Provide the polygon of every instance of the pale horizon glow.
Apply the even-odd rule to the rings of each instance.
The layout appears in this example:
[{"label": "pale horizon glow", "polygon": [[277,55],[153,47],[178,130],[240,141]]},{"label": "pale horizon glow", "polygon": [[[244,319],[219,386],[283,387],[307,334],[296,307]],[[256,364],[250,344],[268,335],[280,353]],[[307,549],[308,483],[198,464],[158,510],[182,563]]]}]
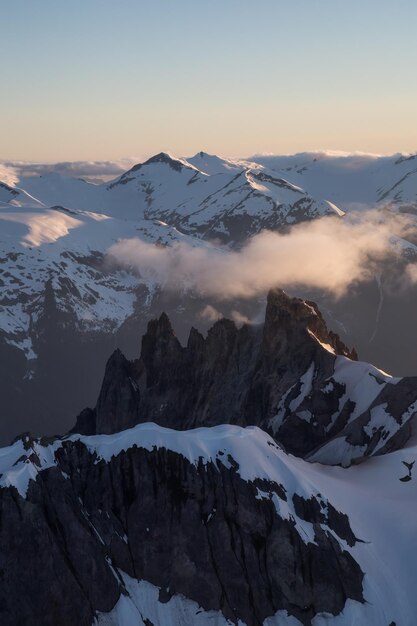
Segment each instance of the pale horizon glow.
[{"label": "pale horizon glow", "polygon": [[45,162],[88,160],[130,160],[133,154],[138,162],[160,151],[189,156],[199,151],[239,157],[265,153],[284,154],[320,150],[380,154],[417,152],[417,83],[414,79],[417,48],[414,26],[417,21],[416,0],[373,0],[344,3],[332,0],[296,0],[262,0],[255,5],[247,0],[213,0],[209,3],[181,0],[169,4],[163,0],[123,0],[122,4],[107,0],[74,0],[70,3],[51,1],[15,0],[2,10],[2,53],[0,119],[1,146],[0,159]]}]

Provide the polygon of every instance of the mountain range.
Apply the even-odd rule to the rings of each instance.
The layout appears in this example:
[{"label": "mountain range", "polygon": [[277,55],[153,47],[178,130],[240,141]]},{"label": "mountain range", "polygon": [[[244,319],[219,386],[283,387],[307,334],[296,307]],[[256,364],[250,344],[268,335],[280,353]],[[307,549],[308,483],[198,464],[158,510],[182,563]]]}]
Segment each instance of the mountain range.
[{"label": "mountain range", "polygon": [[[0,435],[4,443],[23,430],[52,434],[69,428],[74,414],[95,399],[108,353],[118,346],[130,357],[135,356],[137,338],[145,332],[147,321],[164,309],[170,315],[181,341],[185,341],[192,325],[206,333],[214,314],[258,323],[265,311],[265,294],[228,301],[200,293],[194,289],[166,290],[159,279],[140,274],[140,270],[109,262],[108,250],[115,242],[134,237],[147,243],[173,247],[184,244],[195,249],[240,250],[252,237],[265,230],[286,233],[295,225],[332,217],[343,220],[349,215],[371,209],[407,217],[412,222],[404,239],[393,238],[402,247],[396,277],[403,275],[403,262],[416,261],[414,218],[417,205],[417,159],[413,156],[372,157],[365,155],[335,156],[317,153],[288,156],[258,156],[247,159],[226,159],[201,152],[187,159],[161,153],[135,166],[115,179],[98,184],[56,173],[18,177],[14,185],[0,183],[1,253],[0,348],[2,408]],[[375,273],[372,281],[354,285],[338,300],[324,291],[296,285],[290,292],[318,301],[328,324],[365,359],[399,376],[417,372],[417,353],[407,348],[416,337],[414,318],[415,288],[392,287],[391,267]]]}]

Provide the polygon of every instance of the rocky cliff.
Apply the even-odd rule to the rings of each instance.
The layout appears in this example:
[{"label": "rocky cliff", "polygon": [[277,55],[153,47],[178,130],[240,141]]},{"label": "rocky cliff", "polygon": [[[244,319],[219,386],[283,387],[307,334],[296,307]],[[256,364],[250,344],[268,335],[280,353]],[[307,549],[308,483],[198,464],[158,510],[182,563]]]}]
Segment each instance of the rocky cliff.
[{"label": "rocky cliff", "polygon": [[[8,449],[10,467],[2,474],[0,539],[3,547],[0,558],[3,576],[0,591],[0,618],[3,625],[91,625],[97,613],[108,613],[126,591],[123,576],[146,581],[160,589],[159,598],[162,603],[179,594],[197,603],[204,611],[217,611],[231,622],[256,626],[280,611],[297,618],[303,624],[310,624],[316,613],[340,614],[348,598],[363,603],[363,572],[350,552],[358,541],[345,514],[337,510],[325,496],[304,486],[285,463],[285,456],[267,435],[260,430],[221,426],[205,432],[193,431],[186,436],[148,425],[106,437],[72,437],[47,444],[24,437]],[[262,456],[270,467],[267,473],[258,466]],[[260,458],[254,463],[248,460],[247,455]]]},{"label": "rocky cliff", "polygon": [[100,395],[95,409],[83,411],[74,430],[86,434],[114,432],[148,420],[170,428],[183,429],[221,424],[257,425],[271,434],[288,452],[325,463],[346,465],[374,454],[380,454],[399,447],[409,438],[411,420],[416,412],[417,378],[393,378],[371,365],[357,361],[357,354],[346,347],[337,335],[327,329],[324,319],[314,303],[289,297],[279,289],[269,293],[264,325],[260,326],[243,325],[239,328],[230,320],[222,319],[215,323],[205,338],[192,328],[186,347],[179,344],[166,314],[149,323],[147,332],[143,338],[140,358],[129,362],[118,349],[108,362]]}]

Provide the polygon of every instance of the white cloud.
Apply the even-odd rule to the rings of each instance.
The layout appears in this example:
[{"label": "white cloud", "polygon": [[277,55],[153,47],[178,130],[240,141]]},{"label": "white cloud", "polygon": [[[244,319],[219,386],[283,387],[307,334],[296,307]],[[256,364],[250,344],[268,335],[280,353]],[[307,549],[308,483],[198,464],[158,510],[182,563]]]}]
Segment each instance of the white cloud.
[{"label": "white cloud", "polygon": [[200,318],[201,318],[210,322],[214,322],[219,320],[219,319],[223,318],[223,314],[221,312],[211,305],[206,305],[201,311],[199,314]]},{"label": "white cloud", "polygon": [[287,234],[266,231],[254,237],[238,252],[211,247],[195,247],[182,243],[172,247],[159,247],[136,238],[121,241],[109,248],[109,254],[120,263],[137,269],[142,275],[152,279],[168,289],[188,288],[206,296],[214,296],[218,298],[251,297],[272,287],[306,286],[328,290],[337,296],[341,296],[352,283],[372,279],[379,263],[395,253],[394,235],[402,235],[408,224],[408,217],[371,211],[366,213],[349,215],[344,218],[329,217],[294,226]]},{"label": "white cloud", "polygon": [[130,157],[124,159],[112,161],[81,161],[50,163],[37,163],[21,161],[4,161],[0,162],[0,180],[12,184],[18,184],[19,179],[23,177],[34,176],[41,176],[50,173],[57,173],[69,176],[84,178],[88,180],[108,180],[116,177],[120,175],[137,163],[141,160],[139,158]]},{"label": "white cloud", "polygon": [[237,326],[240,326],[244,324],[251,324],[254,322],[247,317],[247,316],[236,310],[232,310],[230,316],[230,318],[234,321]]}]

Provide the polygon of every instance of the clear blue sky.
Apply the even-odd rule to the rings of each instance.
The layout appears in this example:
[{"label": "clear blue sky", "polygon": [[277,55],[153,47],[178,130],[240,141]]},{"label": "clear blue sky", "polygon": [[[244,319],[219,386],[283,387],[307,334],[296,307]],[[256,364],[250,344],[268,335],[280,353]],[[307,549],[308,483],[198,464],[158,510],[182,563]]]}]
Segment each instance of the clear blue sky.
[{"label": "clear blue sky", "polygon": [[0,0],[1,15],[0,38],[1,65],[0,72],[0,158],[35,160],[108,159],[135,156],[142,157],[161,150],[187,155],[201,149],[228,155],[247,155],[257,152],[291,152],[316,149],[355,150],[376,152],[417,151],[417,0],[159,0]]}]

